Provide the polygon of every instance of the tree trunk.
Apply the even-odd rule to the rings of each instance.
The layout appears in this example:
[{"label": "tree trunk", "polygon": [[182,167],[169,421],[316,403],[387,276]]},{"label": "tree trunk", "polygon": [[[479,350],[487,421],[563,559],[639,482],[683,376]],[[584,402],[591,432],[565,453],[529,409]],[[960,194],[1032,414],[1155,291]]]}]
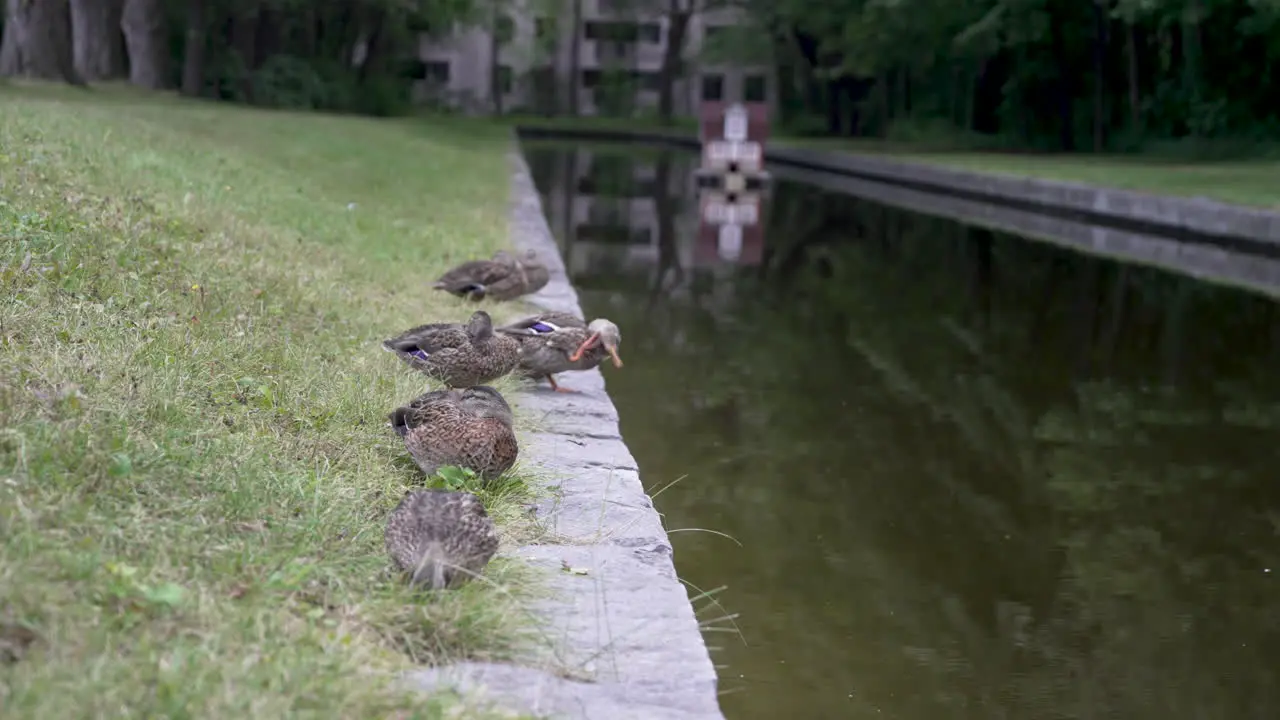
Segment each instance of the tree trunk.
[{"label": "tree trunk", "polygon": [[181,94],[197,98],[202,94],[204,85],[204,74],[206,54],[206,22],[204,0],[188,0]]},{"label": "tree trunk", "polygon": [[495,116],[501,116],[503,112],[500,59],[501,41],[498,31],[498,27],[501,16],[497,2],[494,2],[491,10],[490,25],[489,57],[490,65],[489,81],[492,109]]},{"label": "tree trunk", "polygon": [[1142,127],[1142,116],[1136,22],[1130,21],[1127,24],[1127,36],[1126,40],[1128,61],[1128,89],[1131,131],[1136,138],[1141,135]]},{"label": "tree trunk", "polygon": [[7,0],[4,27],[3,48],[0,52],[0,75],[25,77],[48,80],[62,80],[73,85],[84,86],[85,82],[75,68],[71,38],[70,10],[67,0],[42,0],[36,3],[25,0]]},{"label": "tree trunk", "polygon": [[1093,151],[1100,154],[1104,146],[1107,115],[1106,110],[1106,45],[1108,41],[1108,22],[1106,10],[1103,6],[1103,0],[1094,0],[1093,9],[1095,30],[1092,42],[1093,78]]},{"label": "tree trunk", "polygon": [[[235,80],[239,101],[252,104],[254,100],[253,73],[257,66],[256,59],[256,42],[259,8],[255,5],[249,8],[241,7],[232,13],[228,43],[232,54],[238,64],[238,74]],[[344,48],[343,62],[351,62],[356,53],[354,48],[360,44],[361,40],[357,39],[351,49]],[[361,61],[366,60],[369,49],[366,44],[362,49]],[[353,19],[352,27],[360,27]],[[358,38],[361,31],[357,29]]]},{"label": "tree trunk", "polygon": [[[385,11],[378,9],[372,12],[371,20],[369,25],[370,29],[366,36],[364,57],[358,68],[357,75],[359,82],[363,84],[374,78],[382,67],[387,57],[387,16]],[[255,56],[254,68],[258,67],[265,58],[260,58]],[[256,52],[256,41],[254,47]]]},{"label": "tree trunk", "polygon": [[1057,76],[1055,92],[1059,117],[1059,137],[1061,150],[1071,152],[1075,150],[1074,133],[1074,97],[1073,99],[1069,59],[1067,55],[1065,32],[1060,13],[1050,13],[1052,53],[1057,70]]},{"label": "tree trunk", "polygon": [[977,106],[977,96],[980,83],[986,71],[986,60],[978,62],[978,66],[969,73],[968,81],[965,87],[965,93],[963,109],[963,126],[966,132],[975,130]]},{"label": "tree trunk", "polygon": [[261,7],[255,38],[255,56],[258,60],[260,65],[269,58],[282,52],[283,42],[284,20],[282,11],[268,4]]},{"label": "tree trunk", "polygon": [[911,104],[910,95],[910,72],[908,68],[904,67],[896,73],[895,112],[895,119],[900,119],[904,120],[909,117]]},{"label": "tree trunk", "polygon": [[570,116],[578,116],[580,107],[581,63],[581,45],[583,22],[583,0],[573,0],[571,36],[568,41],[570,50],[569,67],[568,108]]},{"label": "tree trunk", "polygon": [[74,67],[85,80],[89,82],[119,78],[124,72],[124,51],[120,26],[122,11],[122,0],[70,0]]},{"label": "tree trunk", "polygon": [[683,52],[692,11],[680,9],[680,0],[669,0],[667,40],[659,73],[659,93],[658,114],[660,122],[666,126],[674,123],[674,94],[675,84],[679,79],[683,69]]},{"label": "tree trunk", "polygon": [[149,89],[163,89],[169,85],[169,51],[163,4],[158,0],[125,0],[121,22],[129,59],[129,79],[132,84]]},{"label": "tree trunk", "polygon": [[[1184,15],[1182,26],[1183,70],[1183,81],[1186,94],[1194,106],[1199,104],[1203,98],[1201,66],[1202,60],[1201,24],[1203,15],[1199,0],[1190,0]],[[1197,122],[1191,129],[1193,135],[1201,135],[1206,130]]]}]

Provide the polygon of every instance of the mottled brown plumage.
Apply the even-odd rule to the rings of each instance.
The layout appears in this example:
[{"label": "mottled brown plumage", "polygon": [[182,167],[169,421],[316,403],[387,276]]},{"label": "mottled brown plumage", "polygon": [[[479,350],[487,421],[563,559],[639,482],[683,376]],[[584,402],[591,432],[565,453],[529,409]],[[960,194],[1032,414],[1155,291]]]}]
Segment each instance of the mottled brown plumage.
[{"label": "mottled brown plumage", "polygon": [[485,311],[476,311],[465,325],[456,323],[437,323],[418,326],[383,342],[384,349],[393,352],[410,366],[453,388],[477,386],[497,379],[511,372],[517,365],[519,358],[519,343],[509,335],[495,333],[491,318]]},{"label": "mottled brown plumage", "polygon": [[498,251],[488,260],[476,260],[463,263],[447,271],[433,284],[433,288],[447,291],[457,296],[477,301],[487,298],[499,301],[505,301],[536,292],[549,282],[549,273],[545,265],[539,262],[535,250],[528,250],[520,259],[505,251]]},{"label": "mottled brown plumage", "polygon": [[404,439],[406,448],[419,467],[429,476],[434,475],[440,467],[452,465],[470,469],[483,479],[496,477],[511,468],[518,456],[518,445],[513,429],[512,409],[499,392],[487,385],[463,389],[438,390],[426,393],[389,414],[392,427]]},{"label": "mottled brown plumage", "polygon": [[430,489],[409,491],[391,514],[384,535],[385,546],[396,567],[407,574],[414,585],[435,590],[443,589],[480,574],[496,552],[499,544],[498,534],[480,499],[472,493]]},{"label": "mottled brown plumage", "polygon": [[622,362],[617,352],[621,337],[619,328],[609,320],[600,318],[588,324],[572,314],[557,312],[547,312],[520,320],[497,329],[498,333],[513,336],[521,343],[518,370],[522,375],[536,379],[546,378],[554,390],[561,392],[573,392],[556,384],[553,374],[559,372],[588,370],[596,367],[607,357],[611,357],[616,368],[622,368]]}]

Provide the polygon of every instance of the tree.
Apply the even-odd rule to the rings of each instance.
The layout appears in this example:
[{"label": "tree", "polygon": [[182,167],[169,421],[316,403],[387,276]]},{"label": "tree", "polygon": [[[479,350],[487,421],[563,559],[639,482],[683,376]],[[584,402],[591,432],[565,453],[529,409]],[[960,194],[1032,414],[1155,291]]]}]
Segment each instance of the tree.
[{"label": "tree", "polygon": [[666,42],[658,82],[658,116],[661,123],[668,125],[674,122],[674,90],[676,82],[685,72],[684,56],[690,22],[698,8],[699,0],[690,0],[686,3],[681,0],[667,0],[666,16],[668,21]]},{"label": "tree", "polygon": [[129,79],[132,84],[149,89],[160,89],[169,86],[169,55],[166,17],[161,0],[124,0],[121,25],[125,38],[129,60]]},{"label": "tree", "polygon": [[205,0],[188,0],[184,51],[182,71],[181,94],[189,96],[200,96],[204,88],[207,43],[206,34]]},{"label": "tree", "polygon": [[29,77],[34,79],[61,80],[74,85],[84,85],[85,81],[76,70],[72,50],[70,9],[67,0],[42,0],[38,2],[27,0],[6,0],[3,47],[0,51],[0,75]]},{"label": "tree", "polygon": [[83,78],[89,82],[119,78],[124,73],[124,51],[121,30],[122,0],[71,0],[70,5],[74,67]]}]

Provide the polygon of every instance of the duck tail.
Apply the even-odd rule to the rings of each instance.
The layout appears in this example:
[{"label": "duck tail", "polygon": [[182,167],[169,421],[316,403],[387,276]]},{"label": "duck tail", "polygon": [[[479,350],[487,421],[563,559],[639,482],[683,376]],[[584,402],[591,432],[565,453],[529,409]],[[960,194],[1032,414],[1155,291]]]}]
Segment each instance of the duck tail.
[{"label": "duck tail", "polygon": [[445,571],[448,565],[443,547],[439,542],[431,542],[424,547],[416,563],[411,582],[416,586],[434,590],[445,589],[447,582]]}]

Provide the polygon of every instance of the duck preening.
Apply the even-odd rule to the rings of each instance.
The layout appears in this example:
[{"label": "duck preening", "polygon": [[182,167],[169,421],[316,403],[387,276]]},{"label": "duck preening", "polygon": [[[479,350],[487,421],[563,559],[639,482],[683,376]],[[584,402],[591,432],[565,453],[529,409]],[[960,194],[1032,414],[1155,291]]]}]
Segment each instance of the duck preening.
[{"label": "duck preening", "polygon": [[426,475],[432,476],[442,467],[453,465],[472,470],[484,481],[496,477],[512,468],[518,456],[518,444],[513,428],[512,408],[498,391],[489,386],[477,386],[464,389],[445,389],[425,393],[389,414],[390,423],[395,432],[402,437],[409,454]]},{"label": "duck preening", "polygon": [[623,364],[618,353],[621,336],[619,327],[608,319],[598,318],[588,323],[572,314],[559,312],[547,312],[520,320],[499,328],[497,333],[515,338],[520,344],[518,370],[522,375],[536,379],[546,378],[554,391],[574,392],[558,385],[553,373],[588,370],[596,367],[608,356],[616,368],[621,368]]}]

